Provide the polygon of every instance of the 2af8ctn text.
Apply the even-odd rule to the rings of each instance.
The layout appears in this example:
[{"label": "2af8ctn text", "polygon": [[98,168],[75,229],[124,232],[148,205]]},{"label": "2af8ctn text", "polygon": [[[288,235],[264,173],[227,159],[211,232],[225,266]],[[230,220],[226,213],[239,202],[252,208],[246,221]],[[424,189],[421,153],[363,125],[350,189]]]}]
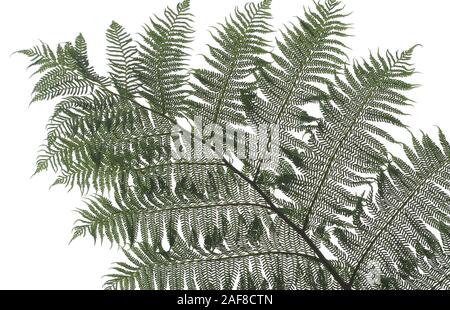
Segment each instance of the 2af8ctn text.
[{"label": "2af8ctn text", "polygon": [[179,296],[176,304],[183,305],[201,305],[206,308],[210,306],[215,304],[226,305],[273,305],[273,295],[263,294],[224,294],[220,295],[220,298],[216,298],[209,296],[189,296],[186,294],[183,296]]}]

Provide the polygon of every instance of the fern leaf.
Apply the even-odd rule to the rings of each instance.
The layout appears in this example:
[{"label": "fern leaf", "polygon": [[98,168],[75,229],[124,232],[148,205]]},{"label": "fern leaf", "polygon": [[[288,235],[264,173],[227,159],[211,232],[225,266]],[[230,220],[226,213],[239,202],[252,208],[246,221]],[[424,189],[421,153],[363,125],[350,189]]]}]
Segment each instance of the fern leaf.
[{"label": "fern leaf", "polygon": [[99,85],[105,86],[109,84],[106,78],[99,76],[89,64],[87,56],[86,44],[81,34],[76,39],[74,47],[70,42],[63,45],[58,45],[56,53],[47,44],[43,43],[39,46],[26,50],[24,50],[18,52],[31,58],[32,64],[28,67],[37,67],[33,75],[38,74],[42,75],[33,90],[33,97],[32,102],[42,100],[46,100],[68,95],[84,95],[89,93]]},{"label": "fern leaf", "polygon": [[188,93],[186,89],[188,78],[187,59],[188,55],[186,51],[188,42],[191,42],[192,26],[192,16],[189,12],[189,0],[179,3],[175,11],[169,8],[164,11],[164,20],[156,17],[149,22],[144,28],[145,33],[141,35],[143,42],[140,44],[138,74],[142,89],[140,93],[149,103],[152,106],[162,113],[174,117],[186,112],[188,101],[187,97]]},{"label": "fern leaf", "polygon": [[[309,115],[302,107],[305,103],[315,102],[326,95],[319,85],[328,83],[328,78],[341,70],[346,61],[345,46],[338,38],[346,36],[348,25],[341,20],[346,16],[342,13],[345,8],[337,1],[326,1],[322,4],[317,3],[314,11],[306,10],[304,19],[297,18],[297,22],[288,27],[281,34],[282,39],[277,39],[277,46],[282,55],[272,53],[273,63],[260,67],[257,73],[258,85],[263,96],[256,96],[246,104],[246,111],[253,124],[277,124],[280,128],[280,147],[293,149],[300,146],[300,141],[292,132],[302,132],[310,130],[317,119]],[[261,166],[261,160],[256,162],[254,168],[255,180],[259,177]]]},{"label": "fern leaf", "polygon": [[[301,216],[305,229],[311,226],[316,227],[326,220],[329,214],[345,211],[335,209],[339,207],[339,200],[336,207],[328,203],[328,196],[341,192],[345,200],[352,201],[353,208],[356,201],[348,191],[339,187],[346,186],[354,187],[365,183],[364,175],[376,173],[379,166],[383,164],[387,151],[376,135],[394,140],[387,132],[375,125],[389,123],[397,126],[404,127],[402,123],[397,117],[399,111],[390,109],[392,105],[403,106],[409,102],[395,85],[402,85],[402,90],[414,87],[403,80],[414,73],[409,64],[414,47],[395,56],[388,52],[385,58],[378,55],[377,59],[371,57],[371,64],[365,61],[361,64],[356,63],[353,67],[353,74],[346,68],[344,74],[346,82],[336,75],[336,87],[330,83],[328,85],[330,100],[321,104],[323,116],[315,135],[311,136],[310,147],[314,155],[306,150],[305,155],[310,161],[305,164],[305,182],[301,181],[303,194],[299,203],[303,211]],[[314,167],[309,174],[307,166]],[[397,99],[402,97],[403,101],[398,103]],[[315,219],[315,211],[319,216]],[[336,218],[331,221],[336,223]]]},{"label": "fern leaf", "polygon": [[135,57],[137,50],[130,36],[121,25],[113,21],[106,33],[108,43],[107,52],[110,67],[111,71],[110,75],[118,92],[125,97],[133,96],[137,91],[138,85],[137,69],[138,63]]},{"label": "fern leaf", "polygon": [[228,122],[239,124],[245,123],[244,107],[240,101],[240,94],[242,90],[255,89],[255,83],[248,80],[258,64],[262,61],[261,55],[266,53],[268,43],[263,36],[271,31],[268,22],[270,15],[269,11],[271,0],[265,0],[257,4],[249,3],[241,10],[236,9],[235,14],[218,27],[212,36],[217,46],[209,46],[210,56],[205,56],[206,61],[213,69],[197,69],[192,73],[198,82],[191,85],[199,105],[197,109],[201,111],[206,122],[224,124]]},{"label": "fern leaf", "polygon": [[384,274],[401,287],[413,289],[422,288],[430,288],[441,285],[446,280],[441,276],[448,273],[447,267],[450,262],[449,241],[449,212],[450,196],[448,191],[450,187],[450,158],[446,152],[448,145],[447,139],[440,133],[441,145],[436,144],[429,136],[424,134],[421,141],[413,137],[413,148],[404,145],[405,153],[411,165],[399,158],[394,157],[387,170],[381,173],[378,183],[379,191],[376,197],[378,208],[374,219],[369,227],[360,238],[359,243],[363,250],[359,252],[351,281],[357,283],[361,281],[361,271],[367,262],[371,260],[376,260],[382,263],[381,268]]}]

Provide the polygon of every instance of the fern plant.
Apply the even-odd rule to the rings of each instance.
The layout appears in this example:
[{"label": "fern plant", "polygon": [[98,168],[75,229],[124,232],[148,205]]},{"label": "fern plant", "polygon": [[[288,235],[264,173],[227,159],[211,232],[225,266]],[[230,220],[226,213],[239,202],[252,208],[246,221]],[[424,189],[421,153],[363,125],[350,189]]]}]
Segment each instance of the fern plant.
[{"label": "fern plant", "polygon": [[[348,15],[340,1],[331,0],[315,3],[277,36],[275,50],[271,51],[270,0],[248,4],[238,9],[214,29],[204,68],[189,68],[189,44],[193,39],[192,16],[186,0],[146,23],[138,41],[134,40],[120,24],[113,22],[107,31],[109,76],[100,76],[89,63],[85,40],[81,34],[71,43],[64,43],[53,49],[45,43],[19,52],[29,57],[38,79],[34,88],[32,101],[58,99],[49,123],[46,144],[38,156],[36,173],[52,168],[58,175],[54,184],[80,188],[85,201],[73,230],[73,239],[90,235],[96,241],[113,243],[123,250],[126,261],[115,263],[104,287],[108,289],[439,289],[450,287],[450,144],[442,131],[437,142],[425,134],[406,143],[396,140],[389,128],[408,130],[404,122],[405,108],[413,103],[405,93],[416,86],[409,81],[414,72],[411,60],[415,46],[398,53],[370,54],[367,60],[351,61],[347,57]],[[238,160],[231,155],[232,147],[220,153],[211,136],[199,137],[206,122],[243,129],[248,133],[232,141],[249,138],[258,126],[279,126],[279,157],[276,165],[265,165],[263,156]],[[196,142],[216,155],[175,158],[172,151],[176,142],[187,148],[185,137],[192,134]],[[392,145],[403,145],[403,154],[391,154]],[[194,121],[200,115],[204,124]],[[180,131],[173,132],[174,125],[179,125]]]}]

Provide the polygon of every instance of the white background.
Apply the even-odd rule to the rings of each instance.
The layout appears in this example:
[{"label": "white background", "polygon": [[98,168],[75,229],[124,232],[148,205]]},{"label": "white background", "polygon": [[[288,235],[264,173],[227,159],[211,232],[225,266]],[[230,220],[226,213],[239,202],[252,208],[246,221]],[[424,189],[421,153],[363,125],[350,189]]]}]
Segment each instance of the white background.
[{"label": "white background", "polygon": [[[136,34],[152,14],[160,14],[166,5],[174,5],[178,1],[135,1],[95,1],[91,0],[63,1],[42,0],[38,1],[6,0],[0,2],[0,195],[0,289],[100,289],[111,262],[121,258],[117,249],[93,244],[92,240],[88,238],[77,240],[69,246],[70,232],[76,215],[72,210],[83,205],[79,193],[75,190],[69,193],[62,187],[48,188],[54,177],[51,173],[30,177],[33,172],[37,151],[45,136],[45,125],[52,109],[52,102],[38,102],[29,107],[30,95],[33,85],[25,68],[28,63],[24,57],[10,54],[16,50],[33,46],[42,40],[52,45],[72,39],[81,31],[87,40],[90,59],[102,74],[106,72],[105,51],[106,40],[104,34],[113,19],[127,28],[130,33]],[[423,85],[409,94],[417,103],[408,122],[414,128],[435,134],[437,124],[450,136],[450,103],[448,99],[450,88],[448,77],[450,66],[449,21],[450,1],[372,0],[345,0],[347,10],[354,13],[347,19],[353,23],[352,37],[348,41],[351,57],[366,57],[370,50],[384,49],[403,50],[417,43],[423,44],[423,48],[417,49],[414,59],[420,75],[416,75],[414,82]],[[221,21],[237,5],[242,5],[245,1],[215,0],[192,0],[192,11],[195,16],[196,41],[192,45],[194,55],[193,62],[196,66],[200,58],[198,54],[205,52],[205,43],[209,42],[208,29],[217,22]],[[312,4],[311,0],[273,0],[274,27],[279,28],[285,23],[293,20],[293,16],[302,14],[302,6]]]}]

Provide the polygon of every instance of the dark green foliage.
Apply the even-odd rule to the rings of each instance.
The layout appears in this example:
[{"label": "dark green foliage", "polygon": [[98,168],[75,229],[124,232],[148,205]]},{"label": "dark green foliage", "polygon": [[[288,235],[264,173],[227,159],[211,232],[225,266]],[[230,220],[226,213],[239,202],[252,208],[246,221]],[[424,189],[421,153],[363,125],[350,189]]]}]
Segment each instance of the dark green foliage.
[{"label": "dark green foliage", "polygon": [[[383,273],[389,274],[394,278],[398,286],[411,289],[434,288],[448,284],[449,266],[450,253],[449,248],[449,232],[450,219],[448,215],[450,203],[450,196],[447,192],[450,188],[450,152],[449,144],[442,132],[440,132],[441,145],[436,144],[429,136],[423,135],[421,142],[413,136],[413,148],[403,146],[410,164],[397,157],[392,157],[386,169],[382,171],[378,183],[379,190],[376,197],[376,201],[378,208],[374,213],[373,223],[361,231],[361,238],[366,239],[364,249],[359,251],[354,256],[357,261],[356,265],[360,268],[367,260],[376,259],[380,261]],[[356,277],[352,280],[358,281]]]},{"label": "dark green foliage", "polygon": [[[60,45],[54,50],[45,44],[19,52],[29,57],[39,78],[33,91],[33,101],[57,99],[55,110],[49,121],[46,142],[38,158],[36,173],[52,168],[58,175],[55,184],[81,188],[87,206],[79,209],[72,240],[86,236],[116,245],[123,250],[126,261],[115,264],[105,283],[107,289],[435,289],[450,287],[450,143],[440,130],[438,143],[425,133],[408,144],[397,142],[390,129],[407,130],[403,120],[411,103],[405,93],[414,87],[410,80],[414,72],[411,60],[414,47],[398,53],[370,54],[367,60],[350,61],[346,55],[347,15],[340,1],[330,0],[316,3],[279,34],[273,53],[269,41],[271,0],[247,4],[238,9],[212,32],[213,42],[205,59],[205,68],[190,70],[188,50],[193,34],[189,0],[184,0],[175,9],[167,8],[162,17],[151,18],[136,42],[116,21],[107,29],[109,77],[101,77],[94,70],[87,57],[86,43],[80,34],[74,42]],[[173,124],[190,123],[200,114],[204,124],[236,125],[254,129],[260,125],[279,125],[281,154],[278,166],[264,167],[262,158],[241,160],[242,169],[228,157],[175,159],[171,151],[182,135],[172,132]],[[403,144],[403,153],[394,155],[389,151],[392,144]],[[374,283],[368,275],[375,267],[380,280]],[[311,116],[314,106],[320,109],[320,116]]]},{"label": "dark green foliage", "polygon": [[175,116],[183,113],[187,113],[188,92],[185,87],[189,76],[186,69],[187,67],[186,63],[189,55],[186,51],[187,44],[191,41],[191,35],[193,31],[191,27],[192,20],[192,16],[189,12],[189,2],[183,2],[178,5],[176,12],[167,7],[164,14],[165,19],[154,18],[144,28],[144,33],[141,37],[143,42],[139,44],[139,59],[138,74],[142,89],[140,93],[154,108],[164,114]]},{"label": "dark green foliage", "polygon": [[195,96],[199,101],[197,109],[204,118],[204,122],[221,124],[234,123],[240,124],[245,123],[244,107],[241,101],[241,91],[247,91],[256,90],[256,85],[251,75],[259,64],[263,62],[262,55],[267,54],[268,42],[263,36],[271,31],[268,21],[271,16],[269,12],[271,0],[265,0],[258,4],[248,3],[242,10],[236,9],[234,15],[218,26],[212,36],[217,46],[209,46],[210,56],[205,56],[206,62],[210,65],[211,69],[197,69],[192,72],[198,82],[191,84]]},{"label": "dark green foliage", "polygon": [[113,21],[106,34],[108,45],[107,52],[110,70],[110,75],[115,87],[119,93],[125,97],[132,97],[136,92],[138,87],[137,78],[137,69],[138,63],[135,58],[137,50],[130,36],[121,25]]}]

